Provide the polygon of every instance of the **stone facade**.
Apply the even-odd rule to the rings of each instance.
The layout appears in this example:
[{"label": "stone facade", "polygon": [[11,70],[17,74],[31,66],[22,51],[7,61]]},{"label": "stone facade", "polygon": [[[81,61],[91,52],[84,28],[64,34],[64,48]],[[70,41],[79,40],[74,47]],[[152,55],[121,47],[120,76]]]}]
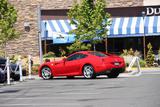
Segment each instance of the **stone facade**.
[{"label": "stone facade", "polygon": [[108,3],[108,7],[130,7],[139,6],[143,6],[143,0],[107,0]]},{"label": "stone facade", "polygon": [[143,0],[143,5],[146,6],[150,6],[153,5],[151,6],[156,5],[160,5],[160,4],[159,0]]},{"label": "stone facade", "polygon": [[[18,13],[17,23],[16,24],[16,28],[20,33],[20,38],[14,40],[7,43],[6,47],[7,53],[8,55],[17,54],[25,55],[32,54],[30,55],[35,56],[39,55],[38,29],[38,5],[41,5],[41,8],[44,9],[67,9],[71,8],[72,5],[74,0],[8,0],[10,3],[14,5]],[[142,6],[143,4],[143,0],[108,0],[108,7],[123,7],[138,6]],[[25,31],[24,26],[24,22],[29,22],[30,27],[30,31]],[[80,3],[80,0],[79,1]]]}]

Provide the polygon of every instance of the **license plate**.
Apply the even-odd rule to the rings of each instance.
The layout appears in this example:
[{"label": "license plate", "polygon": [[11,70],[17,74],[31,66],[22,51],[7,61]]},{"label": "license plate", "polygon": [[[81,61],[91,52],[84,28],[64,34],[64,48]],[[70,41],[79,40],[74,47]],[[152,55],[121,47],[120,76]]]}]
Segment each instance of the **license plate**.
[{"label": "license plate", "polygon": [[117,62],[115,63],[113,64],[117,66],[120,64]]}]

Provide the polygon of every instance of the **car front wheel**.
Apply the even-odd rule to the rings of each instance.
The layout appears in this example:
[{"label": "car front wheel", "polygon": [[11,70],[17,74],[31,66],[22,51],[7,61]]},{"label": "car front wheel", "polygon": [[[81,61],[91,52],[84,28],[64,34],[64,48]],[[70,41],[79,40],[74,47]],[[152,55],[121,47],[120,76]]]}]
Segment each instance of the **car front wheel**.
[{"label": "car front wheel", "polygon": [[42,68],[41,71],[41,75],[43,79],[47,80],[52,78],[53,77],[51,71],[52,70],[48,67],[46,66]]},{"label": "car front wheel", "polygon": [[83,69],[83,74],[85,78],[89,79],[96,78],[96,75],[94,73],[94,68],[90,65],[85,65]]}]

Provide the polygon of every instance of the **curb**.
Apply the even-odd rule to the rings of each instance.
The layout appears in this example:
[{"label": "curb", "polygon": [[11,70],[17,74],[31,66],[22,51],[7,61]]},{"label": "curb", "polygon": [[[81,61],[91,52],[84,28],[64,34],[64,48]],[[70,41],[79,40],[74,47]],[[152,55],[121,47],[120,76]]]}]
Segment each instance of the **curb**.
[{"label": "curb", "polygon": [[23,80],[41,80],[41,78],[37,75],[32,75],[30,79],[28,76],[23,76]]}]

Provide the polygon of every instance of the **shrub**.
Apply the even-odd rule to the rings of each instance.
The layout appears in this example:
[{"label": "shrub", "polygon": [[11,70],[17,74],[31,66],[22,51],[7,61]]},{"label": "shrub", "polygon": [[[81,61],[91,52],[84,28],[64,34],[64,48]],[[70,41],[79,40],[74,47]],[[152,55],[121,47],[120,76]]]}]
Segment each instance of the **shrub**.
[{"label": "shrub", "polygon": [[[140,68],[141,67],[146,67],[146,65],[147,65],[145,60],[141,59],[139,59]],[[136,63],[137,65],[136,61],[133,66],[133,67],[137,67]],[[130,66],[129,65],[127,62],[126,66]],[[127,65],[127,64],[128,64],[128,65]]]},{"label": "shrub", "polygon": [[39,64],[34,64],[32,67],[32,74],[38,74],[38,72]]},{"label": "shrub", "polygon": [[153,66],[154,60],[154,56],[151,43],[150,42],[147,46],[148,50],[147,55],[145,61],[146,59],[147,66],[150,66],[148,67]]},{"label": "shrub", "polygon": [[5,56],[5,52],[2,50],[0,50],[0,57],[4,57]]},{"label": "shrub", "polygon": [[122,52],[121,56],[136,56],[140,57],[141,56],[139,51],[135,50],[137,51],[133,51],[133,49],[131,47],[129,50],[125,49],[123,49],[123,54]]},{"label": "shrub", "polygon": [[[125,49],[123,49],[123,54],[122,52],[121,57],[122,55],[126,63],[126,66],[130,66],[129,65],[133,59],[135,55],[136,56],[140,58],[141,57],[141,56],[140,52],[136,50],[137,51],[133,51],[133,50],[131,47],[129,50]],[[141,59],[139,61],[139,63],[141,67],[145,67],[146,65],[146,61]],[[133,66],[135,67],[136,66],[136,62]]]},{"label": "shrub", "polygon": [[122,57],[123,56],[127,56],[128,54],[128,50],[127,49],[123,49]]},{"label": "shrub", "polygon": [[72,53],[78,51],[86,50],[90,50],[91,48],[91,44],[86,44],[79,41],[74,42],[71,46],[67,47],[68,51],[69,49],[69,53]]},{"label": "shrub", "polygon": [[60,50],[60,55],[61,57],[66,55],[66,51],[62,48],[58,49]]},{"label": "shrub", "polygon": [[15,63],[18,61],[19,55],[12,55],[10,58],[10,62]]},{"label": "shrub", "polygon": [[146,65],[147,65],[145,60],[140,59],[139,62],[141,67],[146,67]]},{"label": "shrub", "polygon": [[134,56],[134,52],[132,48],[131,47],[128,51],[128,55],[130,55]]},{"label": "shrub", "polygon": [[46,58],[55,57],[55,53],[53,52],[48,52],[47,54],[43,55],[43,58]]}]

